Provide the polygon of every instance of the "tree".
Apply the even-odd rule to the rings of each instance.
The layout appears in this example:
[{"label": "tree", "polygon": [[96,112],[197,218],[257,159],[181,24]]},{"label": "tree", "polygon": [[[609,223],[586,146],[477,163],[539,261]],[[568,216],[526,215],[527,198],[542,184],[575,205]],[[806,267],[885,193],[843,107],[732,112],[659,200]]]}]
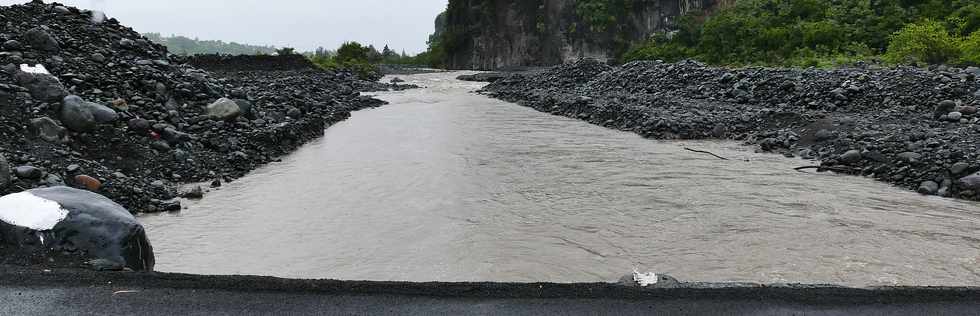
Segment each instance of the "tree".
[{"label": "tree", "polygon": [[359,43],[354,41],[343,43],[339,49],[337,50],[335,59],[340,63],[353,62],[365,62],[368,60],[369,48],[363,46]]},{"label": "tree", "polygon": [[276,50],[277,55],[284,56],[291,55],[295,55],[296,53],[294,48],[288,47],[284,47]]},{"label": "tree", "polygon": [[894,34],[891,38],[885,59],[891,63],[922,62],[934,64],[956,61],[959,57],[961,48],[959,39],[950,35],[943,24],[932,20],[924,20],[923,22],[910,24]]}]

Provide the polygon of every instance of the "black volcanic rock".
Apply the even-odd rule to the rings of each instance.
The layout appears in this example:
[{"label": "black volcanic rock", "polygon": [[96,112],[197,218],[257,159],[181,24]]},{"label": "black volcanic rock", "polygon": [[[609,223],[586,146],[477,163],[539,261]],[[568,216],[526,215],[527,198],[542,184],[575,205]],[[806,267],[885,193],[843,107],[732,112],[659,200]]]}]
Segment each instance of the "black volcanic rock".
[{"label": "black volcanic rock", "polygon": [[[46,172],[39,179],[10,179],[10,185],[0,186],[0,195],[62,183],[76,175],[67,173],[68,165],[101,182],[100,193],[133,212],[156,212],[179,209],[175,187],[181,183],[238,178],[259,166],[272,161],[323,134],[324,128],[348,117],[351,111],[384,104],[380,101],[360,96],[358,90],[389,89],[390,85],[361,81],[348,71],[323,71],[315,68],[301,56],[270,56],[267,63],[253,63],[254,57],[222,57],[200,64],[222,72],[210,72],[187,64],[185,58],[170,55],[164,46],[151,42],[114,19],[92,19],[98,13],[34,1],[21,5],[0,7],[0,39],[4,39],[0,55],[0,153],[17,165],[31,165]],[[219,121],[208,118],[207,106],[225,97],[243,110],[244,115]],[[285,114],[296,108],[303,115],[290,117]],[[160,181],[164,190],[151,184]]]}]

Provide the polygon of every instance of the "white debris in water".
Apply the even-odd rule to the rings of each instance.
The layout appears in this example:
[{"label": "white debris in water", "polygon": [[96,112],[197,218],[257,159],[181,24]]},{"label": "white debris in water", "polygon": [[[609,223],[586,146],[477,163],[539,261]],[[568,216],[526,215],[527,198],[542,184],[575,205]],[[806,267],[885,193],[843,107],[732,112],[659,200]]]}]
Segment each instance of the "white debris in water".
[{"label": "white debris in water", "polygon": [[20,67],[20,71],[27,73],[36,74],[44,74],[51,75],[48,71],[43,65],[39,64],[35,66],[31,66],[27,64],[21,64]]},{"label": "white debris in water", "polygon": [[40,231],[49,230],[66,218],[69,212],[61,207],[59,203],[36,196],[28,192],[21,192],[0,197],[0,221],[13,225]]},{"label": "white debris in water", "polygon": [[651,285],[658,284],[658,277],[655,273],[649,272],[651,273],[640,273],[634,268],[633,275],[633,280],[641,286],[645,287]]}]

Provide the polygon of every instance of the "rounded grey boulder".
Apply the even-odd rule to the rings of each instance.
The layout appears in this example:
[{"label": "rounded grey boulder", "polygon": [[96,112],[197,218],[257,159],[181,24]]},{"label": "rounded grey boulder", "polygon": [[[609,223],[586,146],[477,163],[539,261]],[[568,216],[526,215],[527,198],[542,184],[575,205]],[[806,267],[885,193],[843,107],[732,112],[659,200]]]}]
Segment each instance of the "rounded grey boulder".
[{"label": "rounded grey boulder", "polygon": [[[41,201],[55,202],[65,214],[51,229],[41,230],[20,226],[0,218],[0,241],[25,250],[42,251],[46,250],[75,252],[80,250],[89,257],[117,263],[136,271],[152,271],[155,263],[155,259],[152,247],[141,224],[125,208],[103,196],[88,191],[65,187],[53,187],[32,190],[16,194],[29,194]],[[0,215],[23,214],[30,212],[41,212],[50,210],[33,209],[29,203],[0,203]],[[9,195],[0,200],[13,196]]]},{"label": "rounded grey boulder", "polygon": [[851,150],[846,152],[840,156],[840,161],[847,164],[853,164],[861,161],[862,160],[862,156],[861,151],[857,150]]},{"label": "rounded grey boulder", "polygon": [[94,115],[85,104],[84,100],[77,96],[72,95],[64,98],[61,110],[61,120],[64,125],[70,129],[77,132],[86,132],[94,130],[97,126],[97,121]]},{"label": "rounded grey boulder", "polygon": [[973,190],[980,190],[980,172],[968,176],[960,178],[957,183],[962,187],[966,189]]},{"label": "rounded grey boulder", "polygon": [[117,121],[119,117],[118,113],[114,110],[104,105],[96,103],[90,102],[83,102],[84,106],[92,113],[97,123],[102,124],[111,123]]},{"label": "rounded grey boulder", "polygon": [[921,194],[928,195],[934,195],[938,192],[940,188],[939,184],[933,181],[924,181],[920,186],[917,191]]},{"label": "rounded grey boulder", "polygon": [[207,114],[215,119],[232,121],[242,114],[242,110],[238,103],[230,99],[222,98],[207,106]]},{"label": "rounded grey boulder", "polygon": [[60,47],[58,41],[44,29],[40,27],[36,27],[27,31],[24,35],[24,40],[30,45],[35,48],[42,50],[54,52],[59,51]]},{"label": "rounded grey boulder", "polygon": [[19,166],[14,168],[15,173],[19,179],[40,179],[44,174],[44,172],[36,167],[28,165]]}]

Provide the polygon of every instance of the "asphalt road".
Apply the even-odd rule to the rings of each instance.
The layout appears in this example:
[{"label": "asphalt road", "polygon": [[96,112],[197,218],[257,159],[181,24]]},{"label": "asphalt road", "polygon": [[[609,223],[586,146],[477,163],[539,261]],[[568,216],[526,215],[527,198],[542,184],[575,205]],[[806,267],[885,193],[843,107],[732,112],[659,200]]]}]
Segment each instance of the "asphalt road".
[{"label": "asphalt road", "polygon": [[374,315],[383,314],[416,315],[645,315],[655,314],[678,315],[714,314],[739,315],[880,315],[884,314],[955,315],[980,314],[980,288],[913,288],[853,289],[817,286],[699,285],[676,289],[638,289],[606,284],[544,284],[352,282],[321,280],[291,280],[261,277],[208,276],[150,273],[96,273],[87,271],[61,270],[44,272],[25,268],[0,266],[0,315],[279,315],[312,314]]}]

